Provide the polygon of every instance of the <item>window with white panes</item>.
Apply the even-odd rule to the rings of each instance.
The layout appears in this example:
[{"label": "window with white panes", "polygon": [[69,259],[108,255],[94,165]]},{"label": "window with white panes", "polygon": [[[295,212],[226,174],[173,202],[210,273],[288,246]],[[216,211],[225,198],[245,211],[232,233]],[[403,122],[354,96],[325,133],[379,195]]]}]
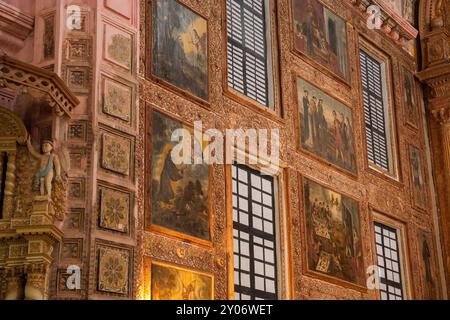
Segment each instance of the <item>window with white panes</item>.
[{"label": "window with white panes", "polygon": [[234,274],[234,291],[236,300],[274,300],[278,299],[277,286],[277,257],[275,199],[275,181],[273,177],[263,175],[259,172],[242,165],[232,165],[233,228]]},{"label": "window with white panes", "polygon": [[393,154],[391,123],[391,116],[386,82],[387,76],[386,63],[374,55],[364,50],[360,50],[360,62],[364,112],[365,124],[367,154],[369,163],[392,175],[395,175],[395,170]]},{"label": "window with white panes", "polygon": [[226,0],[227,14],[227,53],[228,75],[228,86],[251,99],[256,101],[263,105],[272,109],[274,108],[273,87],[272,54],[270,20],[270,0]]},{"label": "window with white panes", "polygon": [[401,267],[400,242],[398,230],[377,222],[375,222],[375,239],[377,259],[378,271],[380,283],[380,288],[381,300],[404,300],[404,295],[403,282],[402,278]]}]

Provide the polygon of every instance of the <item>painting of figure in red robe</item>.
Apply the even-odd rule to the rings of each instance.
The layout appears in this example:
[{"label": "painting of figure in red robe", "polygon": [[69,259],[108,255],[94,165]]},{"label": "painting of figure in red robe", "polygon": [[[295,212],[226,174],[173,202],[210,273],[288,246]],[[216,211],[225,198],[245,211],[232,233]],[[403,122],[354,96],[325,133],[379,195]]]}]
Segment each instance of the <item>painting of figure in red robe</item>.
[{"label": "painting of figure in red robe", "polygon": [[294,39],[294,47],[296,51],[306,55],[317,62],[329,69],[338,76],[347,81],[349,80],[348,64],[347,31],[345,21],[333,13],[316,0],[292,0],[292,4]]},{"label": "painting of figure in red robe", "polygon": [[324,187],[305,178],[304,183],[304,201],[306,218],[308,253],[308,266],[309,270],[336,278],[359,285],[365,285],[365,276],[359,213],[359,207],[356,201]]},{"label": "painting of figure in red robe", "polygon": [[210,242],[210,228],[209,189],[209,167],[205,164],[175,164],[172,155],[172,151],[179,141],[171,141],[172,134],[175,130],[183,128],[191,132],[192,129],[158,112],[152,112],[152,119],[151,187],[151,225]]}]

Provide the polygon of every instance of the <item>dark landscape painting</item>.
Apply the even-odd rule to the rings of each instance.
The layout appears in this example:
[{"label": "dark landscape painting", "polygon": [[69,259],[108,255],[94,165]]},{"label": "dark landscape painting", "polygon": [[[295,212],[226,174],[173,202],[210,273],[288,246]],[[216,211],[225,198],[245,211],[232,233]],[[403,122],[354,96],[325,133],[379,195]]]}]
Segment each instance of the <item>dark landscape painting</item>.
[{"label": "dark landscape painting", "polygon": [[323,65],[345,80],[349,79],[346,24],[346,22],[326,8],[318,0],[292,0],[292,4],[294,37],[294,46],[295,50],[308,56],[319,63]]},{"label": "dark landscape painting", "polygon": [[415,147],[410,146],[410,158],[411,174],[413,194],[413,201],[415,205],[421,208],[427,208],[427,196],[424,177],[422,164],[420,150]]},{"label": "dark landscape painting", "polygon": [[205,164],[175,164],[171,156],[172,149],[179,143],[170,141],[174,130],[182,128],[192,131],[193,130],[157,112],[152,113],[152,153],[151,157],[152,169],[151,177],[152,181],[151,190],[152,197],[151,202],[152,206],[151,219],[152,224],[172,231],[210,242],[210,228],[209,189],[209,167]]},{"label": "dark landscape painting", "polygon": [[299,115],[299,124],[301,139],[301,147],[306,150],[354,174],[356,173],[356,165],[355,142],[353,128],[352,110],[329,96],[314,86],[300,78],[297,78],[297,88]]},{"label": "dark landscape painting", "polygon": [[415,96],[414,78],[413,74],[405,68],[403,68],[404,84],[404,98],[405,110],[406,122],[416,128],[418,127],[419,121],[419,111],[417,103],[416,94]]},{"label": "dark landscape painting", "polygon": [[152,61],[152,74],[157,77],[191,94],[204,100],[208,100],[208,76],[207,21],[203,18],[174,0],[153,0],[152,14],[153,18]]},{"label": "dark landscape painting", "polygon": [[304,179],[304,197],[307,231],[308,259],[308,266],[310,270],[328,275],[333,277],[360,285],[365,285],[365,275],[362,251],[362,245],[358,203],[351,199],[321,186],[314,182]]}]

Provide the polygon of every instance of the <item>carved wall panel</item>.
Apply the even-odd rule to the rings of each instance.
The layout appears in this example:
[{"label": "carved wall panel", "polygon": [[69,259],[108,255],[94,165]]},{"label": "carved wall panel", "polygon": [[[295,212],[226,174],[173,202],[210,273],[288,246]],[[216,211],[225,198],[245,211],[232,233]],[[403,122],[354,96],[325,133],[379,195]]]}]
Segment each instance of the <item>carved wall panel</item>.
[{"label": "carved wall panel", "polygon": [[68,66],[66,70],[66,81],[70,88],[75,92],[87,93],[90,79],[90,71],[88,67]]},{"label": "carved wall panel", "polygon": [[75,121],[77,122],[70,123],[68,126],[68,140],[73,141],[78,141],[83,142],[86,140],[87,134],[87,126],[86,122],[82,121]]},{"label": "carved wall panel", "polygon": [[75,179],[69,182],[69,198],[72,200],[83,200],[85,196],[85,185],[84,180],[79,179]]},{"label": "carved wall panel", "polygon": [[97,251],[98,257],[98,263],[97,267],[98,273],[98,290],[121,295],[129,295],[131,288],[129,278],[131,274],[130,265],[132,257],[129,250],[114,247],[104,246],[103,245],[98,247]]},{"label": "carved wall panel", "polygon": [[108,24],[104,24],[104,58],[109,61],[127,70],[131,71],[133,60],[133,39],[132,35],[118,28]]},{"label": "carved wall panel", "polygon": [[82,257],[82,239],[64,239],[62,244],[61,253],[61,260],[66,260],[64,261],[71,260],[76,260],[81,261]]},{"label": "carved wall panel", "polygon": [[131,142],[129,139],[123,138],[119,136],[107,133],[102,133],[102,151],[101,164],[103,168],[126,176],[130,175],[131,147]]},{"label": "carved wall panel", "polygon": [[91,39],[87,38],[68,38],[66,40],[65,55],[67,60],[74,61],[86,61],[91,58],[91,54],[92,47],[91,49],[92,44]]},{"label": "carved wall panel", "polygon": [[[67,285],[69,278],[71,275],[67,273],[66,269],[60,269],[56,271],[57,273],[57,288],[56,292],[58,296],[63,298],[65,299],[69,298],[76,299],[80,299],[81,295],[81,291],[85,289],[85,285],[84,283],[80,283],[80,289],[69,289]],[[81,270],[80,275],[82,275],[83,274]]]},{"label": "carved wall panel", "polygon": [[116,231],[127,234],[130,228],[130,212],[132,205],[130,194],[122,191],[116,190],[102,186],[99,191],[100,200],[99,217],[99,227],[106,229]]},{"label": "carved wall panel", "polygon": [[130,123],[132,119],[133,89],[128,85],[114,80],[110,78],[105,76],[102,82],[102,94],[103,98],[102,105],[102,111],[106,114],[116,118],[122,120],[127,123]]},{"label": "carved wall panel", "polygon": [[65,219],[64,224],[64,228],[67,230],[72,230],[81,231],[83,227],[84,215],[84,209],[80,208],[74,208],[70,209]]}]

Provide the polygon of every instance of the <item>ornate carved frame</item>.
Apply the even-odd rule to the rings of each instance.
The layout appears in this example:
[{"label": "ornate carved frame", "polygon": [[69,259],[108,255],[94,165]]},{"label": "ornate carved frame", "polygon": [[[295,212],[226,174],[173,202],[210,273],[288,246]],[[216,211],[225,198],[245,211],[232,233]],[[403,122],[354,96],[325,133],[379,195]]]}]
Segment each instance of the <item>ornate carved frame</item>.
[{"label": "ornate carved frame", "polygon": [[210,83],[211,75],[210,46],[210,31],[208,18],[178,0],[175,0],[177,3],[205,20],[207,25],[207,54],[208,70],[207,75],[208,97],[208,101],[194,95],[186,90],[180,88],[173,84],[154,75],[152,71],[152,49],[153,41],[152,43],[153,31],[153,14],[152,10],[153,2],[158,0],[145,0],[145,18],[148,23],[146,28],[145,43],[145,53],[146,57],[145,72],[145,77],[150,80],[152,80],[163,87],[174,93],[182,96],[183,97],[198,103],[202,106],[209,110],[210,109],[211,89]]},{"label": "ornate carved frame", "polygon": [[[348,79],[343,78],[338,75],[322,64],[310,57],[306,54],[299,51],[295,49],[294,42],[294,26],[293,5],[293,1],[297,0],[289,0],[289,16],[290,36],[290,40],[291,52],[293,53],[308,63],[316,69],[318,69],[329,75],[333,78],[350,87],[351,80],[351,76],[350,65],[347,66]],[[349,53],[349,41],[348,41],[351,30],[349,27],[349,23],[343,17],[339,15],[327,5],[321,1],[317,0],[323,7],[325,9],[327,9],[341,19],[345,23],[346,27],[345,33],[347,41],[346,53],[347,57],[347,63],[350,64]]]},{"label": "ornate carved frame", "polygon": [[151,258],[145,257],[144,260],[144,300],[151,300],[151,292],[152,276],[151,269],[152,265],[157,265],[174,269],[209,277],[211,280],[211,293],[212,295],[211,300],[214,300],[215,293],[214,290],[214,281],[215,283],[214,275],[180,266],[171,264],[164,262],[160,262],[156,260],[152,260]]},{"label": "ornate carved frame", "polygon": [[[296,135],[295,134],[296,142],[296,146],[297,150],[306,154],[314,159],[318,161],[326,164],[332,167],[346,175],[351,178],[357,180],[359,175],[359,170],[357,162],[356,164],[355,173],[354,173],[331,162],[303,148],[301,144],[301,127],[299,119],[299,113],[300,109],[299,100],[299,95],[297,91],[297,83],[298,79],[300,79],[311,85],[315,87],[319,90],[324,93],[329,97],[337,101],[349,109],[352,113],[352,123],[353,131],[352,133],[355,138],[355,125],[356,112],[354,108],[348,106],[346,102],[340,98],[334,95],[327,90],[324,90],[315,84],[303,78],[297,74],[293,74],[293,88],[295,104],[295,115],[294,115]],[[355,145],[355,155],[357,155],[357,149]]]},{"label": "ornate carved frame", "polygon": [[[430,209],[430,199],[429,189],[430,191],[429,185],[429,181],[428,176],[426,172],[424,164],[426,163],[424,157],[422,149],[412,144],[407,144],[408,159],[409,181],[409,187],[410,191],[411,203],[413,208],[427,213]],[[415,148],[419,151],[421,166],[420,168],[422,176],[424,180],[424,192],[426,196],[426,207],[422,207],[416,204],[414,197],[414,192],[412,172],[411,163],[412,163],[411,154],[411,148]]]},{"label": "ornate carved frame", "polygon": [[[302,240],[304,244],[303,248],[305,252],[302,256],[302,273],[307,276],[308,276],[341,286],[345,288],[356,290],[363,293],[367,293],[368,289],[362,285],[354,283],[318,272],[311,270],[308,261],[309,255],[307,235],[308,231],[307,228],[306,205],[304,195],[304,180],[307,179],[317,184],[326,189],[330,190],[353,200],[358,204],[359,226],[360,230],[362,247],[364,247],[364,243],[362,233],[362,209],[360,201],[347,193],[338,191],[328,186],[323,184],[323,182],[315,180],[314,178],[303,176],[298,172],[299,194],[299,199],[303,213],[301,219]],[[362,252],[363,261],[365,261],[365,257],[367,253]],[[363,269],[365,270],[364,266],[363,264]]]},{"label": "ornate carved frame", "polygon": [[187,242],[205,246],[210,248],[213,247],[214,241],[214,214],[212,198],[213,194],[212,190],[214,173],[213,174],[214,166],[210,165],[209,168],[209,172],[208,191],[210,235],[210,240],[205,240],[163,227],[152,224],[151,220],[152,208],[151,200],[152,196],[152,192],[151,188],[152,184],[152,136],[152,113],[157,112],[189,128],[193,127],[185,121],[181,119],[169,114],[164,110],[152,105],[152,106],[146,108],[146,117],[145,121],[146,123],[146,136],[147,140],[145,143],[145,194],[145,217],[144,230],[163,234],[183,240]]},{"label": "ornate carved frame", "polygon": [[[420,110],[421,110],[420,105],[420,101],[417,91],[417,83],[414,74],[406,64],[400,63],[400,73],[402,86],[401,84],[402,101],[403,107],[404,124],[409,127],[416,132],[421,128],[422,118]],[[416,103],[416,109],[418,113],[418,119],[417,117],[418,124],[416,126],[408,120],[406,115],[407,111],[407,107],[405,97],[406,93],[404,80],[407,72],[411,73],[413,81],[412,85],[414,85],[412,89]]]}]

